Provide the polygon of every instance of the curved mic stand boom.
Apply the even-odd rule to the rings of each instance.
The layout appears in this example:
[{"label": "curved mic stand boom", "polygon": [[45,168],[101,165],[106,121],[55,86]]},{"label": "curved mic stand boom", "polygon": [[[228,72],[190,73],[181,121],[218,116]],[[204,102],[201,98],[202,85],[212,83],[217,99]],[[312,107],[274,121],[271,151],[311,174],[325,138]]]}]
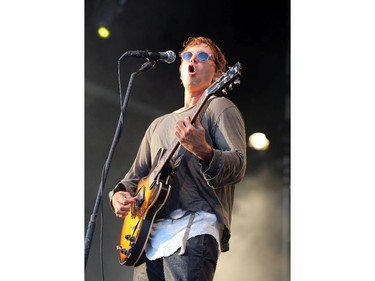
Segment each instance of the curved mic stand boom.
[{"label": "curved mic stand boom", "polygon": [[[102,174],[99,188],[93,211],[91,215],[86,234],[85,239],[85,269],[86,267],[89,253],[93,235],[95,228],[95,223],[98,211],[101,201],[103,188],[104,188],[110,164],[112,160],[114,151],[117,145],[121,135],[124,122],[124,116],[125,110],[127,106],[130,90],[132,86],[133,80],[136,76],[152,68],[156,63],[154,60],[145,62],[137,71],[132,73],[130,77],[128,86],[126,94],[123,101],[121,93],[120,72],[118,76],[120,91],[120,101],[121,111],[118,123],[108,156],[102,171]],[[118,65],[120,62],[125,56],[130,56],[126,53],[119,58]],[[118,67],[118,73],[120,68]]]}]

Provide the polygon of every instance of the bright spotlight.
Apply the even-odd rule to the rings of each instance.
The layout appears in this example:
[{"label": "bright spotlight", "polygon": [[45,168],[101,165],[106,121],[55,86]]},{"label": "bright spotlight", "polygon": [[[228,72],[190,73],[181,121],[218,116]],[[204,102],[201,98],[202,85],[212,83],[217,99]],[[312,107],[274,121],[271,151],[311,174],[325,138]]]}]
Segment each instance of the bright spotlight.
[{"label": "bright spotlight", "polygon": [[110,29],[112,25],[112,23],[115,18],[120,12],[122,9],[122,7],[126,1],[112,0],[96,0],[97,4],[96,17],[97,26],[96,24],[97,29],[97,33],[99,37],[104,39],[109,38],[111,34]]},{"label": "bright spotlight", "polygon": [[249,147],[254,149],[263,151],[268,149],[269,147],[270,142],[269,141],[264,133],[259,133],[254,133],[253,134],[249,136],[248,143]]},{"label": "bright spotlight", "polygon": [[100,26],[97,31],[98,35],[102,38],[108,38],[110,36],[110,32],[109,29],[108,29],[104,26]]}]

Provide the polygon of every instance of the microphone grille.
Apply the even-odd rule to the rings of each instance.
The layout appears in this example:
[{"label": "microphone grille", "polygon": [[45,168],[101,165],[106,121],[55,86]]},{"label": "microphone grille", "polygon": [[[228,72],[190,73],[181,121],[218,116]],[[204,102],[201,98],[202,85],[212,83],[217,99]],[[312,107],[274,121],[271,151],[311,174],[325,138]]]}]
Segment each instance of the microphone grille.
[{"label": "microphone grille", "polygon": [[169,50],[166,52],[168,57],[166,61],[166,62],[170,64],[171,63],[173,63],[176,59],[176,55],[173,51]]}]

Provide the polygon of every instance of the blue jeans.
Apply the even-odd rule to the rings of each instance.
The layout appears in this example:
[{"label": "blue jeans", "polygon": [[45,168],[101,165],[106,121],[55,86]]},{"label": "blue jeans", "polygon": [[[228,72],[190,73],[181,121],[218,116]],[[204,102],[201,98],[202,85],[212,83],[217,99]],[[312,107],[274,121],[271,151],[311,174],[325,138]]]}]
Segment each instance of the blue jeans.
[{"label": "blue jeans", "polygon": [[135,268],[134,271],[133,281],[212,281],[215,273],[218,257],[218,245],[214,237],[210,235],[199,235],[188,240],[187,243],[185,254],[181,256],[178,255],[179,249],[170,256],[161,258],[151,261],[145,257],[145,262]]}]

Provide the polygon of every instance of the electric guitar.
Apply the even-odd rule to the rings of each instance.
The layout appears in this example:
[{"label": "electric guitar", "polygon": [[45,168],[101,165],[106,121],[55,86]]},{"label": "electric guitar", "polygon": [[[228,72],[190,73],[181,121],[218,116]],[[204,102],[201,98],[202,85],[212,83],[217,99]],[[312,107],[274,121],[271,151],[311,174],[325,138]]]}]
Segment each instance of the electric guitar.
[{"label": "electric guitar", "polygon": [[[120,264],[130,266],[137,266],[141,261],[140,259],[144,251],[151,231],[152,225],[158,212],[163,206],[167,200],[170,192],[174,170],[169,163],[180,144],[176,139],[170,149],[160,149],[155,158],[152,166],[148,175],[140,180],[135,191],[136,202],[132,204],[130,210],[124,219],[121,231],[119,244],[116,248],[118,252]],[[234,84],[239,84],[239,77],[242,71],[241,63],[237,62],[233,67],[229,67],[228,71],[206,89],[202,101],[191,119],[192,124],[194,122],[211,96],[222,96],[227,94],[227,88],[232,89]]]}]

